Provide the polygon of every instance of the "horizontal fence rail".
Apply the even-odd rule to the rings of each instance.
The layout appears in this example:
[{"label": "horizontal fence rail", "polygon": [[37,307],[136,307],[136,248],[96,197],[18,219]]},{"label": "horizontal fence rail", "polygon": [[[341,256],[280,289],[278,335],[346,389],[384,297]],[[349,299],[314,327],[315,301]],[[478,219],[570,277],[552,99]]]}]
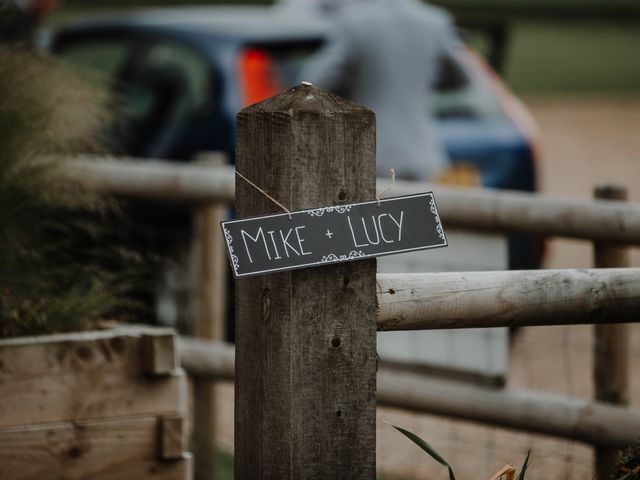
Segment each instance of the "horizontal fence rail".
[{"label": "horizontal fence rail", "polygon": [[379,311],[377,322],[378,330],[414,330],[518,326],[619,323],[640,321],[640,268],[620,268],[614,269],[557,270],[504,271],[453,273],[381,274],[377,275]]},{"label": "horizontal fence rail", "polygon": [[637,440],[640,429],[640,411],[584,399],[576,399],[554,394],[523,390],[495,390],[449,380],[433,379],[418,374],[400,373],[382,368],[378,374],[377,400],[380,405],[451,417],[466,420],[580,441],[590,444],[622,448],[630,445]]},{"label": "horizontal fence rail", "polygon": [[[446,227],[471,229],[481,231],[522,233],[550,237],[556,236],[640,245],[640,204],[625,202],[545,196],[520,192],[445,187],[415,182],[396,181],[388,195],[398,195],[434,189],[440,214]],[[101,157],[70,162],[65,176],[75,183],[92,190],[112,194],[185,202],[204,202],[221,201],[234,202],[234,171],[232,166],[214,167],[163,161],[108,160]],[[380,180],[378,184],[380,192],[391,184],[385,180]]]},{"label": "horizontal fence rail", "polygon": [[[513,191],[482,189],[443,187],[435,185],[433,189],[435,193],[439,212],[445,226],[491,232],[516,233],[549,237],[561,237],[585,239],[626,244],[640,244],[640,204],[621,201],[600,200],[544,195]],[[393,189],[396,194],[415,193],[419,187],[415,182],[396,182]],[[380,186],[388,185],[388,181],[380,181]]]},{"label": "horizontal fence rail", "polygon": [[[377,389],[377,400],[379,405],[447,416],[455,418],[576,440],[591,444],[618,447],[627,446],[635,441],[640,430],[640,411],[626,408],[611,406],[598,402],[530,391],[492,389],[469,385],[449,380],[433,379],[423,375],[394,371],[384,367],[378,372]],[[178,344],[182,367],[197,378],[231,380],[234,376],[234,347],[228,344],[181,337]]]},{"label": "horizontal fence rail", "polygon": [[142,198],[176,202],[184,202],[201,203],[222,201],[233,202],[235,193],[235,176],[233,167],[178,163],[164,160],[114,159],[84,157],[77,160],[68,161],[64,174],[68,180],[86,189],[101,193],[137,198]]},{"label": "horizontal fence rail", "polygon": [[235,348],[233,344],[220,341],[205,340],[193,337],[184,337],[178,337],[178,347],[180,360],[183,367],[193,376],[199,379],[220,380],[233,380],[235,377]]}]

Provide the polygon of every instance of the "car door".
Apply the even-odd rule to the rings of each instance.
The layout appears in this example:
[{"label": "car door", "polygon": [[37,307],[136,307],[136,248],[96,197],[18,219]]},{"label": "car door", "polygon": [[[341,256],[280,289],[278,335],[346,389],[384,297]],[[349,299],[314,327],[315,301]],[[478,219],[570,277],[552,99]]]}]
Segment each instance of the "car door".
[{"label": "car door", "polygon": [[114,122],[111,136],[113,153],[144,158],[161,158],[187,161],[198,152],[228,148],[230,128],[224,126],[217,109],[219,104],[216,72],[206,51],[192,42],[167,32],[123,29],[89,30],[72,35],[63,33],[54,45],[54,52],[64,60],[90,69],[97,80],[104,83],[113,94]]}]

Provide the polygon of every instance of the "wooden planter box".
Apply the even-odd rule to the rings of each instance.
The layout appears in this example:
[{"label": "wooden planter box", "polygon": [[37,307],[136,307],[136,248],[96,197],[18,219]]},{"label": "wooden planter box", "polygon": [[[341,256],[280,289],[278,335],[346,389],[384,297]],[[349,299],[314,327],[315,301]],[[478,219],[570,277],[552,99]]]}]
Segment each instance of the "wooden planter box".
[{"label": "wooden planter box", "polygon": [[174,330],[154,327],[124,326],[108,330],[0,340],[0,478],[4,480],[86,479],[133,480],[157,479],[186,480],[191,478],[191,457],[185,450],[186,377],[178,367]]}]

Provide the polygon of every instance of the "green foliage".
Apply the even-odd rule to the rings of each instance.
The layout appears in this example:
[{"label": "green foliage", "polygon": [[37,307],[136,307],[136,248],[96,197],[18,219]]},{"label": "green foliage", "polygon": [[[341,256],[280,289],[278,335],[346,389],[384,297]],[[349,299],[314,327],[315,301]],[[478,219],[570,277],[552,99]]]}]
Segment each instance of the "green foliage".
[{"label": "green foliage", "polygon": [[409,431],[397,426],[392,425],[393,427],[408,438],[423,450],[435,460],[442,465],[447,467],[450,480],[455,480],[455,476],[451,467],[447,461],[440,455],[425,441],[418,436]]},{"label": "green foliage", "polygon": [[593,20],[589,22],[569,23],[534,21],[522,21],[513,24],[506,67],[504,74],[509,84],[518,92],[533,94],[551,93],[576,95],[583,94],[639,94],[640,85],[637,80],[640,73],[640,62],[635,61],[640,43],[637,23],[617,23]]},{"label": "green foliage", "polygon": [[215,478],[221,480],[233,480],[234,476],[234,457],[230,454],[223,450],[218,449],[216,455],[215,471],[216,470]]},{"label": "green foliage", "polygon": [[[434,448],[421,438],[415,434],[407,430],[392,424],[391,426],[404,435],[423,450],[436,461],[448,469],[449,480],[455,480],[455,476],[451,466]],[[525,480],[526,470],[527,470],[530,456],[530,452],[528,452],[520,472],[516,480]],[[512,479],[514,470],[512,466],[508,466],[511,472],[508,478]],[[506,477],[509,474],[505,474]]]},{"label": "green foliage", "polygon": [[105,267],[123,254],[116,248],[102,248],[103,241],[108,234],[101,224],[107,216],[114,215],[115,209],[107,202],[56,180],[59,169],[64,167],[61,156],[98,151],[100,142],[99,132],[107,120],[106,96],[76,72],[65,69],[49,59],[12,46],[1,46],[0,52],[0,197],[0,336],[35,334],[81,329],[123,307],[118,295],[127,285]]},{"label": "green foliage", "polygon": [[529,450],[526,457],[520,472],[516,480],[525,480],[525,477],[528,466],[529,461],[531,452]]}]

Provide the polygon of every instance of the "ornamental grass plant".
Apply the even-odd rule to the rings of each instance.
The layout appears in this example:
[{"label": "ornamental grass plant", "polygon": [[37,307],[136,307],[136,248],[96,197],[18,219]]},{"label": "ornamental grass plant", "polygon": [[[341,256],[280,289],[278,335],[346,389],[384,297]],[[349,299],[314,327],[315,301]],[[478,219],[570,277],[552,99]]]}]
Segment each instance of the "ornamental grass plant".
[{"label": "ornamental grass plant", "polygon": [[[403,428],[390,424],[389,425],[401,433],[420,448],[438,463],[447,468],[448,480],[456,480],[454,472],[450,464],[427,442],[417,435]],[[525,480],[530,457],[530,451],[526,457],[519,473],[516,468],[508,464],[492,475],[489,480]]]},{"label": "ornamental grass plant", "polygon": [[101,151],[101,133],[109,120],[107,96],[83,75],[57,63],[52,59],[12,45],[3,45],[0,51],[0,337],[29,335],[87,329],[104,319],[126,315],[132,306],[124,295],[133,272],[119,270],[121,266],[136,263],[135,255],[113,243],[114,235],[105,219],[118,214],[115,204],[62,182],[58,175],[67,158],[75,154]]},{"label": "ornamental grass plant", "polygon": [[[640,480],[640,440],[635,444],[620,452],[618,462],[615,466],[609,478],[611,480]],[[449,480],[456,480],[454,472],[450,464],[427,442],[417,435],[403,428],[384,422],[401,433],[426,453],[433,459],[447,469],[448,476]],[[488,480],[526,480],[526,474],[529,464],[531,451],[526,457],[519,473],[514,466],[508,464],[492,475]],[[607,480],[605,479],[595,479],[598,480]]]}]

